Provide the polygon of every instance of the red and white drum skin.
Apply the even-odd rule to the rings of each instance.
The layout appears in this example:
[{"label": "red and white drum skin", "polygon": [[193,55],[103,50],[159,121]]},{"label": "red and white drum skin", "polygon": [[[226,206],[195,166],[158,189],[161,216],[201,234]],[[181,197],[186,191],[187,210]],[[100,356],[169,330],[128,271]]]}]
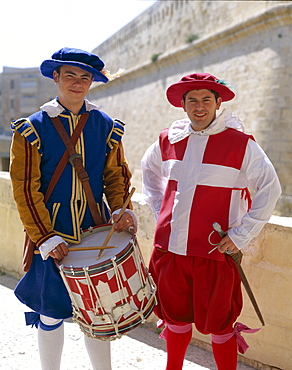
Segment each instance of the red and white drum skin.
[{"label": "red and white drum skin", "polygon": [[[153,310],[156,303],[155,293],[156,287],[145,265],[135,236],[128,232],[113,233],[108,245],[118,247],[111,249],[105,249],[97,261],[99,250],[71,251],[62,261],[62,265],[58,265],[62,277],[71,298],[73,310],[73,320],[78,323],[81,329],[87,336],[103,340],[114,340],[144,322]],[[77,247],[101,246],[109,233],[112,225],[101,225],[84,231],[82,241]]]}]

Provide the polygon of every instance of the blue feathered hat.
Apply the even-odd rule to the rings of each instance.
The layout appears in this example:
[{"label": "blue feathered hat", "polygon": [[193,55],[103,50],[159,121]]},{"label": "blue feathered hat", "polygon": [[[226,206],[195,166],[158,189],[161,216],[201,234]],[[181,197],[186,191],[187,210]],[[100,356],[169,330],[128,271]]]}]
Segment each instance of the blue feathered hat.
[{"label": "blue feathered hat", "polygon": [[79,49],[65,47],[56,52],[52,55],[52,59],[46,60],[41,64],[40,69],[42,75],[49,78],[53,79],[53,72],[58,66],[65,65],[70,65],[78,67],[85,70],[93,75],[95,81],[105,82],[104,83],[108,82],[108,78],[104,74],[100,72],[105,66],[104,62],[96,55],[92,53]]}]

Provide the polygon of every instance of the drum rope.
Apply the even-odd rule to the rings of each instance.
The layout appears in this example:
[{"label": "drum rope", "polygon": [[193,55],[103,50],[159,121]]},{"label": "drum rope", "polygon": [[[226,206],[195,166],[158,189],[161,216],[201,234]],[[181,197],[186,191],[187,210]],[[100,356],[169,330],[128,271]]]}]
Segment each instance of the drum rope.
[{"label": "drum rope", "polygon": [[82,312],[81,312],[74,296],[72,293],[71,289],[67,281],[63,268],[62,264],[59,268],[60,274],[63,280],[64,284],[65,285],[72,302],[73,311],[75,315],[84,319]]},{"label": "drum rope", "polygon": [[133,244],[134,252],[135,256],[134,260],[136,268],[138,272],[140,280],[140,283],[142,287],[145,286],[146,282],[146,279],[141,270],[142,260],[140,252],[139,247],[132,242]]},{"label": "drum rope", "polygon": [[[90,295],[91,303],[91,307],[94,308],[95,308],[95,310],[94,314],[98,313],[97,312],[98,305],[101,310],[103,315],[107,313],[101,303],[100,298],[98,294],[98,292],[91,279],[88,272],[88,268],[86,267],[84,268],[83,268],[88,286],[88,290]],[[96,298],[96,300],[94,300],[92,293],[93,292]]]},{"label": "drum rope", "polygon": [[117,258],[115,257],[114,257],[110,260],[112,260],[114,270],[116,278],[117,284],[119,291],[120,298],[121,302],[126,303],[127,303],[126,295],[124,291],[123,286],[121,275],[117,264],[115,260]]},{"label": "drum rope", "polygon": [[[140,279],[140,281],[142,288],[147,287],[148,290],[147,281],[147,276],[149,278],[145,264],[141,254],[141,252],[137,239],[136,240],[136,244],[133,244],[135,253],[135,261],[136,267],[139,273]],[[147,300],[145,304],[144,299],[141,301],[141,305],[140,310],[138,313],[141,317],[143,323],[144,322],[146,321],[144,315],[141,316],[140,311],[144,312],[144,305],[147,305]],[[149,291],[150,295],[151,293],[149,300],[151,300],[156,291],[156,288],[154,292]],[[146,276],[142,273],[142,270],[141,265],[142,267],[143,265]],[[136,258],[138,261],[139,266],[137,266],[137,263]],[[143,298],[147,298],[146,296]]]},{"label": "drum rope", "polygon": [[[138,316],[131,316],[130,318],[126,319],[121,323],[124,327],[126,326],[125,332],[120,332],[119,323],[113,323],[104,325],[88,324],[77,319],[73,319],[79,326],[82,332],[89,337],[103,341],[112,341],[121,337],[128,331],[134,328],[139,324],[138,322],[134,323]],[[156,303],[155,290],[155,288],[151,296],[144,309],[143,314],[136,311],[137,315],[141,318],[141,323],[145,322],[144,312],[146,313],[147,309],[151,311],[147,312],[147,316],[152,312],[153,308],[151,309]],[[115,331],[115,335],[107,333],[113,330]],[[153,284],[154,288],[156,287],[154,283]],[[149,277],[151,281],[151,276],[149,276]],[[154,297],[154,302],[152,301]]]}]

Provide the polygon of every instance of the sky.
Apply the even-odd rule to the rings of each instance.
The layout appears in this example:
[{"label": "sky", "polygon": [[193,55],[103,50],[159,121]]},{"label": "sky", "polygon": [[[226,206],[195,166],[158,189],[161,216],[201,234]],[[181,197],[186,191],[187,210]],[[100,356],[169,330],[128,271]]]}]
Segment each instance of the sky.
[{"label": "sky", "polygon": [[39,67],[43,60],[50,59],[54,52],[66,46],[91,51],[155,3],[155,1],[146,0],[32,0],[5,0],[0,6],[1,17],[0,26],[0,74],[4,66],[20,68]]}]

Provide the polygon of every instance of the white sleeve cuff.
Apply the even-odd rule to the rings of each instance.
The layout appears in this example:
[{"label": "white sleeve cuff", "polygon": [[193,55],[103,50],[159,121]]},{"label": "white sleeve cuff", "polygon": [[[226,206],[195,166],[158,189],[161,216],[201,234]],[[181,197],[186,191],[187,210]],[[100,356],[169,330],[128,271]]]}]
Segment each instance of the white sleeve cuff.
[{"label": "white sleeve cuff", "polygon": [[[131,209],[126,209],[125,212],[129,213],[133,219],[134,224],[137,230],[138,225],[137,218],[134,212],[135,211],[129,210]],[[116,210],[112,213],[112,215],[119,214],[121,209],[118,209]]]},{"label": "white sleeve cuff", "polygon": [[64,239],[57,235],[54,236],[50,238],[42,244],[41,245],[39,248],[42,259],[45,260],[49,257],[49,253],[58,245],[61,243],[65,243],[67,246],[68,244]]},{"label": "white sleeve cuff", "polygon": [[237,226],[239,227],[232,227],[232,228],[228,230],[228,235],[232,241],[236,246],[238,249],[242,249],[248,245],[253,238],[257,235],[258,235],[259,231],[255,233],[255,229],[253,234],[249,232],[242,226]]}]

